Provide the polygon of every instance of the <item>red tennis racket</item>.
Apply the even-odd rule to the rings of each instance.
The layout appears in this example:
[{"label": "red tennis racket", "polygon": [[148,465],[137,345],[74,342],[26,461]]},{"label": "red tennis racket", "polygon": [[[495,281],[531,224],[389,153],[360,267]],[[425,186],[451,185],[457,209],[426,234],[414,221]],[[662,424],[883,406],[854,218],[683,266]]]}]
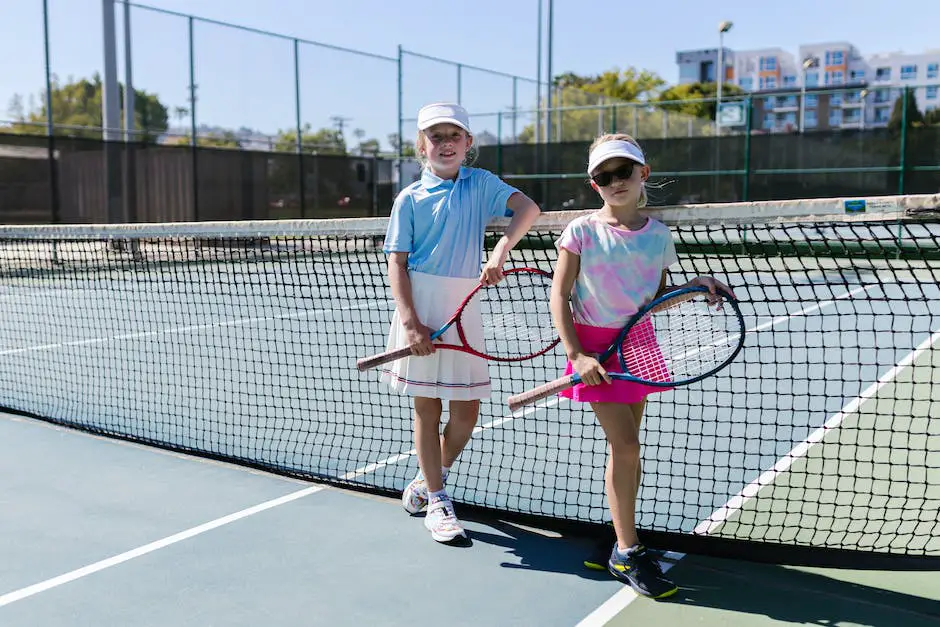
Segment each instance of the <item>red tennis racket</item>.
[{"label": "red tennis racket", "polygon": [[[450,318],[430,336],[432,341],[440,339],[451,327],[455,327],[458,343],[437,343],[434,348],[462,351],[491,361],[506,362],[524,361],[545,353],[555,347],[561,341],[553,324],[549,306],[552,277],[550,273],[535,268],[515,268],[504,271],[504,279],[495,285],[479,284],[467,295]],[[359,359],[356,366],[363,371],[412,355],[410,346]],[[463,317],[465,312],[471,321],[478,316],[482,319],[483,334],[476,333],[477,325],[469,322],[465,329]]]}]

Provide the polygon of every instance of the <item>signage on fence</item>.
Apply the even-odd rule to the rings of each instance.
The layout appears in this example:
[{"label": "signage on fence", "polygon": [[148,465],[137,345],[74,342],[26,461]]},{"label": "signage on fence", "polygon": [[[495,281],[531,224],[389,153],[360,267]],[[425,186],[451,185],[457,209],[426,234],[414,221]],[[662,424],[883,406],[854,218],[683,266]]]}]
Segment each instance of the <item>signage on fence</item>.
[{"label": "signage on fence", "polygon": [[744,102],[735,101],[731,102],[723,102],[719,105],[718,114],[718,118],[720,126],[743,126],[746,122],[746,107]]}]

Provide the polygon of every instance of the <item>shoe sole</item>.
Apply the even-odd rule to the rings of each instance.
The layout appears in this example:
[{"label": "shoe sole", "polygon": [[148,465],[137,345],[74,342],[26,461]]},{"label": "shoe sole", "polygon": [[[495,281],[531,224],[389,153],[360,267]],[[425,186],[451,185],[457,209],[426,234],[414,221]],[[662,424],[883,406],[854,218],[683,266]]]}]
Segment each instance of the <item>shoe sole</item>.
[{"label": "shoe sole", "polygon": [[678,590],[678,586],[673,587],[671,590],[661,593],[658,595],[652,595],[637,587],[629,577],[618,571],[608,565],[607,569],[610,574],[620,581],[628,585],[640,596],[656,600],[667,598],[675,594]]}]

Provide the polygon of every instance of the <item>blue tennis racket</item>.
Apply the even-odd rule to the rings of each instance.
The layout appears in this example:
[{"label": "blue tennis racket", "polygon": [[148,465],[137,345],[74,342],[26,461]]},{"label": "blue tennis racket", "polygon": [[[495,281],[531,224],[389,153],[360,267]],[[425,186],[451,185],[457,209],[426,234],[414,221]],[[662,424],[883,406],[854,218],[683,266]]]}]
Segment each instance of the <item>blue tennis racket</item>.
[{"label": "blue tennis racket", "polygon": [[[604,365],[616,352],[622,372],[607,372],[611,379],[631,381],[657,387],[670,388],[694,383],[715,374],[733,361],[743,346],[745,338],[745,325],[738,303],[730,294],[719,289],[717,304],[706,287],[694,286],[671,291],[651,301],[630,318],[608,349],[597,358]],[[582,379],[576,372],[509,398],[508,403],[511,411],[536,402],[580,383]]]}]

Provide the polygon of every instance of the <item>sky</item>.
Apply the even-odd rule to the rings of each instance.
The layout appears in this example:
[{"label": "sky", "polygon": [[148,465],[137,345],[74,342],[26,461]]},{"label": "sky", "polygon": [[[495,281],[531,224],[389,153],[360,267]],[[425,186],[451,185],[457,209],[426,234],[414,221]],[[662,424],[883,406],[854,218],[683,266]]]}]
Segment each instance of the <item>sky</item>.
[{"label": "sky", "polygon": [[[488,0],[410,3],[387,0],[145,0],[149,6],[237,24],[386,57],[382,60],[302,43],[299,48],[300,118],[315,129],[333,126],[340,116],[348,138],[356,128],[387,145],[387,135],[397,130],[397,48],[533,79],[537,73],[538,0]],[[800,44],[834,41],[851,41],[864,54],[899,51],[918,53],[940,47],[940,31],[925,25],[940,24],[940,1],[896,0],[888,4],[866,0],[788,0],[773,18],[767,4],[752,0],[694,1],[554,0],[552,73],[592,74],[631,66],[654,71],[671,84],[678,82],[676,51],[718,46],[718,22],[731,19],[735,26],[725,37],[726,47],[742,50],[779,46],[795,55]],[[295,128],[296,110],[293,42],[196,21],[194,36],[197,123],[234,129],[246,127],[268,134]],[[133,82],[137,89],[155,93],[172,112],[178,106],[188,106],[189,62],[187,20],[134,7],[131,17]],[[7,0],[0,4],[0,119],[9,119],[8,106],[15,93],[37,102],[44,87],[42,0]],[[103,70],[102,0],[48,0],[51,70],[62,81],[87,77]],[[406,118],[414,118],[418,108],[427,102],[458,99],[456,67],[404,54],[402,102]],[[497,131],[497,112],[513,106],[513,80],[463,69],[460,100],[472,112],[475,130]],[[535,83],[521,79],[517,84],[516,104],[530,108],[535,101]],[[123,5],[117,4],[119,78],[124,78]],[[547,0],[543,1],[543,43],[548,42]],[[503,120],[503,135],[511,134],[512,117]],[[519,130],[532,119],[530,114],[516,118]],[[542,51],[542,72],[547,72],[547,49]],[[414,122],[405,122],[406,137],[412,136]]]}]

